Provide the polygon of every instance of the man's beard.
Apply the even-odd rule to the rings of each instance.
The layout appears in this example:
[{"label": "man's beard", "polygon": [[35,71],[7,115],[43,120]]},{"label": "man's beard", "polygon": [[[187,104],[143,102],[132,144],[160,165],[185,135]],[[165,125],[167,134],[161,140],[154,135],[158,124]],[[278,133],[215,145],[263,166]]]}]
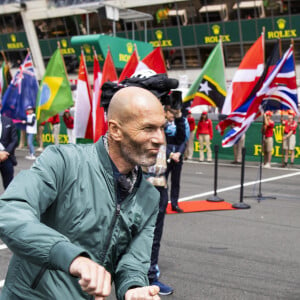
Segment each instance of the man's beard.
[{"label": "man's beard", "polygon": [[143,151],[143,147],[140,144],[133,141],[128,137],[127,141],[126,143],[121,145],[120,150],[123,158],[133,166],[137,165],[147,167],[151,166],[155,164],[157,159],[157,154],[147,154],[145,148]]}]

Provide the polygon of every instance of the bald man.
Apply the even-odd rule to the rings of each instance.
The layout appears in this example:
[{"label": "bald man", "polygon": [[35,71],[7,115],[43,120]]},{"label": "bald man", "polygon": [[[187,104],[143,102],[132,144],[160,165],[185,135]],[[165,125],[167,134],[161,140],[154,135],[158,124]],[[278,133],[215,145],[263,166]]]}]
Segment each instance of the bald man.
[{"label": "bald man", "polygon": [[157,286],[149,286],[147,275],[149,267],[154,228],[158,211],[159,193],[143,178],[140,166],[149,166],[154,164],[160,147],[164,142],[164,128],[165,120],[163,108],[157,98],[147,90],[135,87],[127,87],[117,92],[111,101],[108,113],[108,133],[95,144],[83,145],[70,144],[66,145],[49,146],[37,160],[30,170],[20,172],[0,199],[0,237],[13,253],[0,299],[40,300],[45,299],[105,299],[111,292],[111,285],[114,281],[117,299],[132,300],[159,299]]}]

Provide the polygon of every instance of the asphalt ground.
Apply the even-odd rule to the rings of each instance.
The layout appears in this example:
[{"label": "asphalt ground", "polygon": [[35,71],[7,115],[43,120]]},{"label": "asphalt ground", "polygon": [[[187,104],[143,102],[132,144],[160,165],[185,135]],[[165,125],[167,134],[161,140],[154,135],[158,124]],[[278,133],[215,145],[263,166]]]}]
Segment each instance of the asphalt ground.
[{"label": "asphalt ground", "polygon": [[[258,201],[257,197],[259,193],[259,170],[258,163],[246,162],[245,175],[244,197],[240,200],[240,188],[241,166],[232,164],[228,161],[220,161],[218,171],[218,196],[231,203],[238,203],[242,201],[252,207],[250,209],[204,212],[184,214],[168,215],[166,217],[159,262],[161,273],[161,281],[174,287],[175,291],[173,295],[161,298],[197,300],[241,299],[250,300],[279,299],[300,300],[300,201],[299,197],[300,187],[300,168],[280,168],[278,164],[273,164],[271,169],[263,169],[262,176],[261,190],[263,196],[273,196],[277,198]],[[184,162],[181,183],[180,201],[184,201],[205,199],[213,194],[214,164],[194,161]],[[3,285],[11,253],[0,240],[0,289]],[[24,159],[27,152],[18,150],[17,155],[19,164],[16,168],[16,173],[23,169],[29,168],[32,162]],[[107,299],[116,299],[114,294]]]}]

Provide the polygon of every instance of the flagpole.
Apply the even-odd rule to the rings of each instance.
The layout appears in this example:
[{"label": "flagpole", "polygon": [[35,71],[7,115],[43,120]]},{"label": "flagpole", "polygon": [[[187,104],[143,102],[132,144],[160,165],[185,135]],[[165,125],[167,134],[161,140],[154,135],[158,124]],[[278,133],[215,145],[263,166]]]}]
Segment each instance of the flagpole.
[{"label": "flagpole", "polygon": [[3,50],[1,50],[1,53],[5,63],[8,64],[8,62],[5,54]]},{"label": "flagpole", "polygon": [[263,25],[262,29],[263,41],[263,62],[265,68],[265,28]]},{"label": "flagpole", "polygon": [[69,81],[68,75],[67,71],[63,55],[62,55],[60,43],[61,42],[57,41],[57,45],[59,50],[60,55],[62,59],[65,72],[68,83]]},{"label": "flagpole", "polygon": [[137,46],[135,43],[134,46],[137,56],[138,60],[139,63],[140,59],[138,52]]},{"label": "flagpole", "polygon": [[83,61],[85,68],[85,69],[87,72],[87,82],[88,90],[90,98],[91,98],[92,93],[91,92],[91,87],[89,81],[89,77],[86,65],[85,55],[84,54],[83,47],[81,47],[81,53],[83,57]]},{"label": "flagpole", "polygon": [[10,70],[8,61],[5,54],[3,50],[1,50],[1,53],[5,63],[8,67],[8,72],[9,72],[11,77],[12,77],[11,70]]},{"label": "flagpole", "polygon": [[164,66],[166,71],[166,75],[168,75],[168,71],[165,60],[161,45],[161,41],[159,41],[160,45],[159,46],[162,58],[163,58]]}]

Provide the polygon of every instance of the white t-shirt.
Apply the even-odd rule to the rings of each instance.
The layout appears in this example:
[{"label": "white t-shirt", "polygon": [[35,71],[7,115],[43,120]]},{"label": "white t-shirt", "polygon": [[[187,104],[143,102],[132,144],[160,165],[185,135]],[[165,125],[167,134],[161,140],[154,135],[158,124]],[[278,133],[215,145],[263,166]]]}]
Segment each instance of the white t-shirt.
[{"label": "white t-shirt", "polygon": [[34,121],[33,125],[29,125],[27,124],[26,127],[26,133],[33,134],[37,134],[37,124],[36,117],[34,113],[30,114],[28,114],[27,117],[27,123],[28,123],[32,123],[33,117],[35,121]]}]

